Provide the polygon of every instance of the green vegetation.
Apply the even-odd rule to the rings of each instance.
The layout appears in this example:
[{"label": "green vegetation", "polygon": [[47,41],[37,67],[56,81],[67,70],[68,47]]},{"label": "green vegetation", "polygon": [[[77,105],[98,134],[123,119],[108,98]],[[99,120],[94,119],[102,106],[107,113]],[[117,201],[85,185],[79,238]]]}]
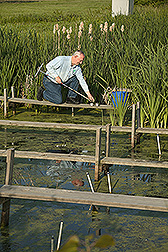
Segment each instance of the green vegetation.
[{"label": "green vegetation", "polygon": [[[168,53],[167,44],[168,22],[168,5],[157,5],[164,1],[145,1],[151,5],[143,7],[144,1],[135,1],[135,6],[133,15],[126,16],[120,15],[113,18],[111,15],[111,1],[76,1],[78,0],[70,1],[63,0],[58,2],[58,1],[27,2],[1,3],[0,20],[0,66],[2,70],[0,73],[0,95],[3,95],[3,89],[7,87],[9,96],[11,86],[14,85],[17,97],[36,98],[38,86],[42,83],[42,74],[36,79],[33,77],[41,63],[46,63],[58,55],[69,55],[75,50],[80,49],[84,51],[86,56],[82,67],[84,75],[96,100],[101,102],[104,89],[101,85],[102,80],[106,90],[109,86],[112,89],[131,89],[132,92],[129,99],[129,103],[141,101],[141,127],[146,121],[150,127],[167,127],[168,121],[167,111],[168,95],[167,91],[168,84],[167,71]],[[122,125],[124,118],[125,110],[125,106],[120,106],[120,110],[115,113],[118,119],[114,121],[114,115],[111,115],[111,119],[114,124]]]}]

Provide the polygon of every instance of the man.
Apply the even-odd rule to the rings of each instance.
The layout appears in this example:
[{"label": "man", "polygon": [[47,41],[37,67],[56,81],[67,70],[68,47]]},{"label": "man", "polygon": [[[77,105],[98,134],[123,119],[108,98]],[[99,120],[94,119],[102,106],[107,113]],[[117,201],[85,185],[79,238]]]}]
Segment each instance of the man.
[{"label": "man", "polygon": [[[44,76],[43,80],[43,84],[45,88],[46,89],[40,88],[38,92],[37,97],[38,100],[42,100],[42,97],[47,100],[54,103],[58,104],[62,103],[61,83],[63,82],[64,84],[68,85],[73,89],[76,91],[78,90],[78,85],[80,84],[82,88],[87,95],[90,101],[94,102],[94,99],[90,92],[87,84],[83,77],[81,69],[79,65],[83,62],[85,56],[83,52],[81,51],[77,51],[71,56],[59,56],[54,59],[47,64],[46,66],[47,70],[46,75],[48,75],[48,77]],[[76,99],[77,95],[76,93],[70,90],[69,90],[66,102],[68,103],[72,103],[77,104],[79,103]],[[57,82],[55,83],[53,82],[53,78]],[[51,76],[52,78],[49,77]]]}]

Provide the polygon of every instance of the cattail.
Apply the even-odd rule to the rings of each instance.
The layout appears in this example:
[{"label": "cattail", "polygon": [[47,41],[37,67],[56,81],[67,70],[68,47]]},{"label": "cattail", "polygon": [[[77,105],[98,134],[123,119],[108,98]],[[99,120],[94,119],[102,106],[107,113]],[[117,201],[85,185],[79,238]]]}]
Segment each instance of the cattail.
[{"label": "cattail", "polygon": [[103,24],[100,24],[100,27],[102,33],[103,31]]},{"label": "cattail", "polygon": [[59,29],[59,25],[57,23],[55,26],[56,31],[57,30]]},{"label": "cattail", "polygon": [[84,25],[83,21],[82,21],[79,26],[79,31],[82,31],[84,29]]},{"label": "cattail", "polygon": [[54,24],[53,33],[54,35],[56,31],[56,26]]},{"label": "cattail", "polygon": [[108,27],[108,24],[109,23],[105,22],[104,26],[104,30],[107,34]]},{"label": "cattail", "polygon": [[70,39],[70,34],[68,29],[66,30],[67,34],[67,39]]},{"label": "cattail", "polygon": [[69,32],[71,35],[72,31],[72,27],[69,28]]},{"label": "cattail", "polygon": [[112,32],[114,30],[115,24],[114,22],[110,27],[109,30]]},{"label": "cattail", "polygon": [[124,30],[124,25],[122,25],[121,27],[121,31],[123,34]]},{"label": "cattail", "polygon": [[79,30],[78,35],[79,40],[82,34],[82,31],[80,31]]},{"label": "cattail", "polygon": [[62,32],[65,33],[66,29],[63,25]]},{"label": "cattail", "polygon": [[87,33],[91,34],[92,32],[92,24],[90,24],[89,27],[89,32]]}]

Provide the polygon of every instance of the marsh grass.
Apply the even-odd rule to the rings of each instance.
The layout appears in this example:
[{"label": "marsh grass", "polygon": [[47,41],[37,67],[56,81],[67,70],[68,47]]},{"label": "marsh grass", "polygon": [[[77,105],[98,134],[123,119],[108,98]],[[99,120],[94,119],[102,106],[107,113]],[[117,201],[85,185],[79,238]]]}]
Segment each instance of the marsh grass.
[{"label": "marsh grass", "polygon": [[[82,68],[83,73],[93,95],[99,103],[102,98],[102,88],[96,79],[99,74],[108,84],[109,88],[124,88],[133,90],[130,102],[135,102],[140,101],[142,110],[141,117],[141,126],[148,120],[148,124],[155,127],[162,126],[167,127],[168,120],[167,113],[167,107],[168,97],[167,88],[168,84],[167,77],[167,69],[168,55],[167,44],[168,22],[167,5],[156,8],[150,6],[146,7],[135,7],[133,15],[127,16],[120,15],[113,18],[111,16],[111,10],[106,1],[104,4],[105,8],[97,7],[96,12],[93,6],[92,1],[90,11],[83,10],[83,15],[77,11],[72,15],[73,7],[68,13],[64,10],[55,9],[47,15],[43,8],[40,15],[36,9],[31,15],[28,7],[27,14],[15,15],[8,14],[4,18],[1,11],[0,23],[0,66],[2,70],[0,73],[0,95],[3,95],[3,89],[7,87],[9,97],[12,84],[17,92],[17,97],[21,97],[23,93],[26,98],[36,98],[38,86],[42,85],[42,80],[43,76],[39,75],[36,79],[33,77],[41,63],[45,64],[58,55],[71,55],[75,50],[80,49],[84,51],[86,56]],[[59,29],[53,34],[53,26],[59,24]],[[81,22],[83,22],[83,28],[80,29]],[[64,26],[66,28],[64,32],[62,30]],[[124,115],[125,106],[122,112]],[[30,3],[38,5],[40,3]],[[113,23],[114,27],[110,29]],[[72,30],[70,34],[70,26]],[[95,2],[99,5],[98,1]]]}]

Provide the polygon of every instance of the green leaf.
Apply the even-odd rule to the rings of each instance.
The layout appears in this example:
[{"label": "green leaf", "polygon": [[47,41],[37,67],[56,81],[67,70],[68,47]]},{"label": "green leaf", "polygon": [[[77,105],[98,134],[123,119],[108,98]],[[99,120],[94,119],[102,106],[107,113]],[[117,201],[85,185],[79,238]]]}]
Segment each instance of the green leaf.
[{"label": "green leaf", "polygon": [[114,246],[115,244],[115,242],[112,236],[110,235],[105,234],[107,235],[103,235],[99,238],[94,246],[94,247],[105,248],[110,246]]},{"label": "green leaf", "polygon": [[74,235],[74,236],[71,237],[67,242],[59,251],[62,252],[76,252],[78,251],[79,243],[79,239],[78,237]]}]

